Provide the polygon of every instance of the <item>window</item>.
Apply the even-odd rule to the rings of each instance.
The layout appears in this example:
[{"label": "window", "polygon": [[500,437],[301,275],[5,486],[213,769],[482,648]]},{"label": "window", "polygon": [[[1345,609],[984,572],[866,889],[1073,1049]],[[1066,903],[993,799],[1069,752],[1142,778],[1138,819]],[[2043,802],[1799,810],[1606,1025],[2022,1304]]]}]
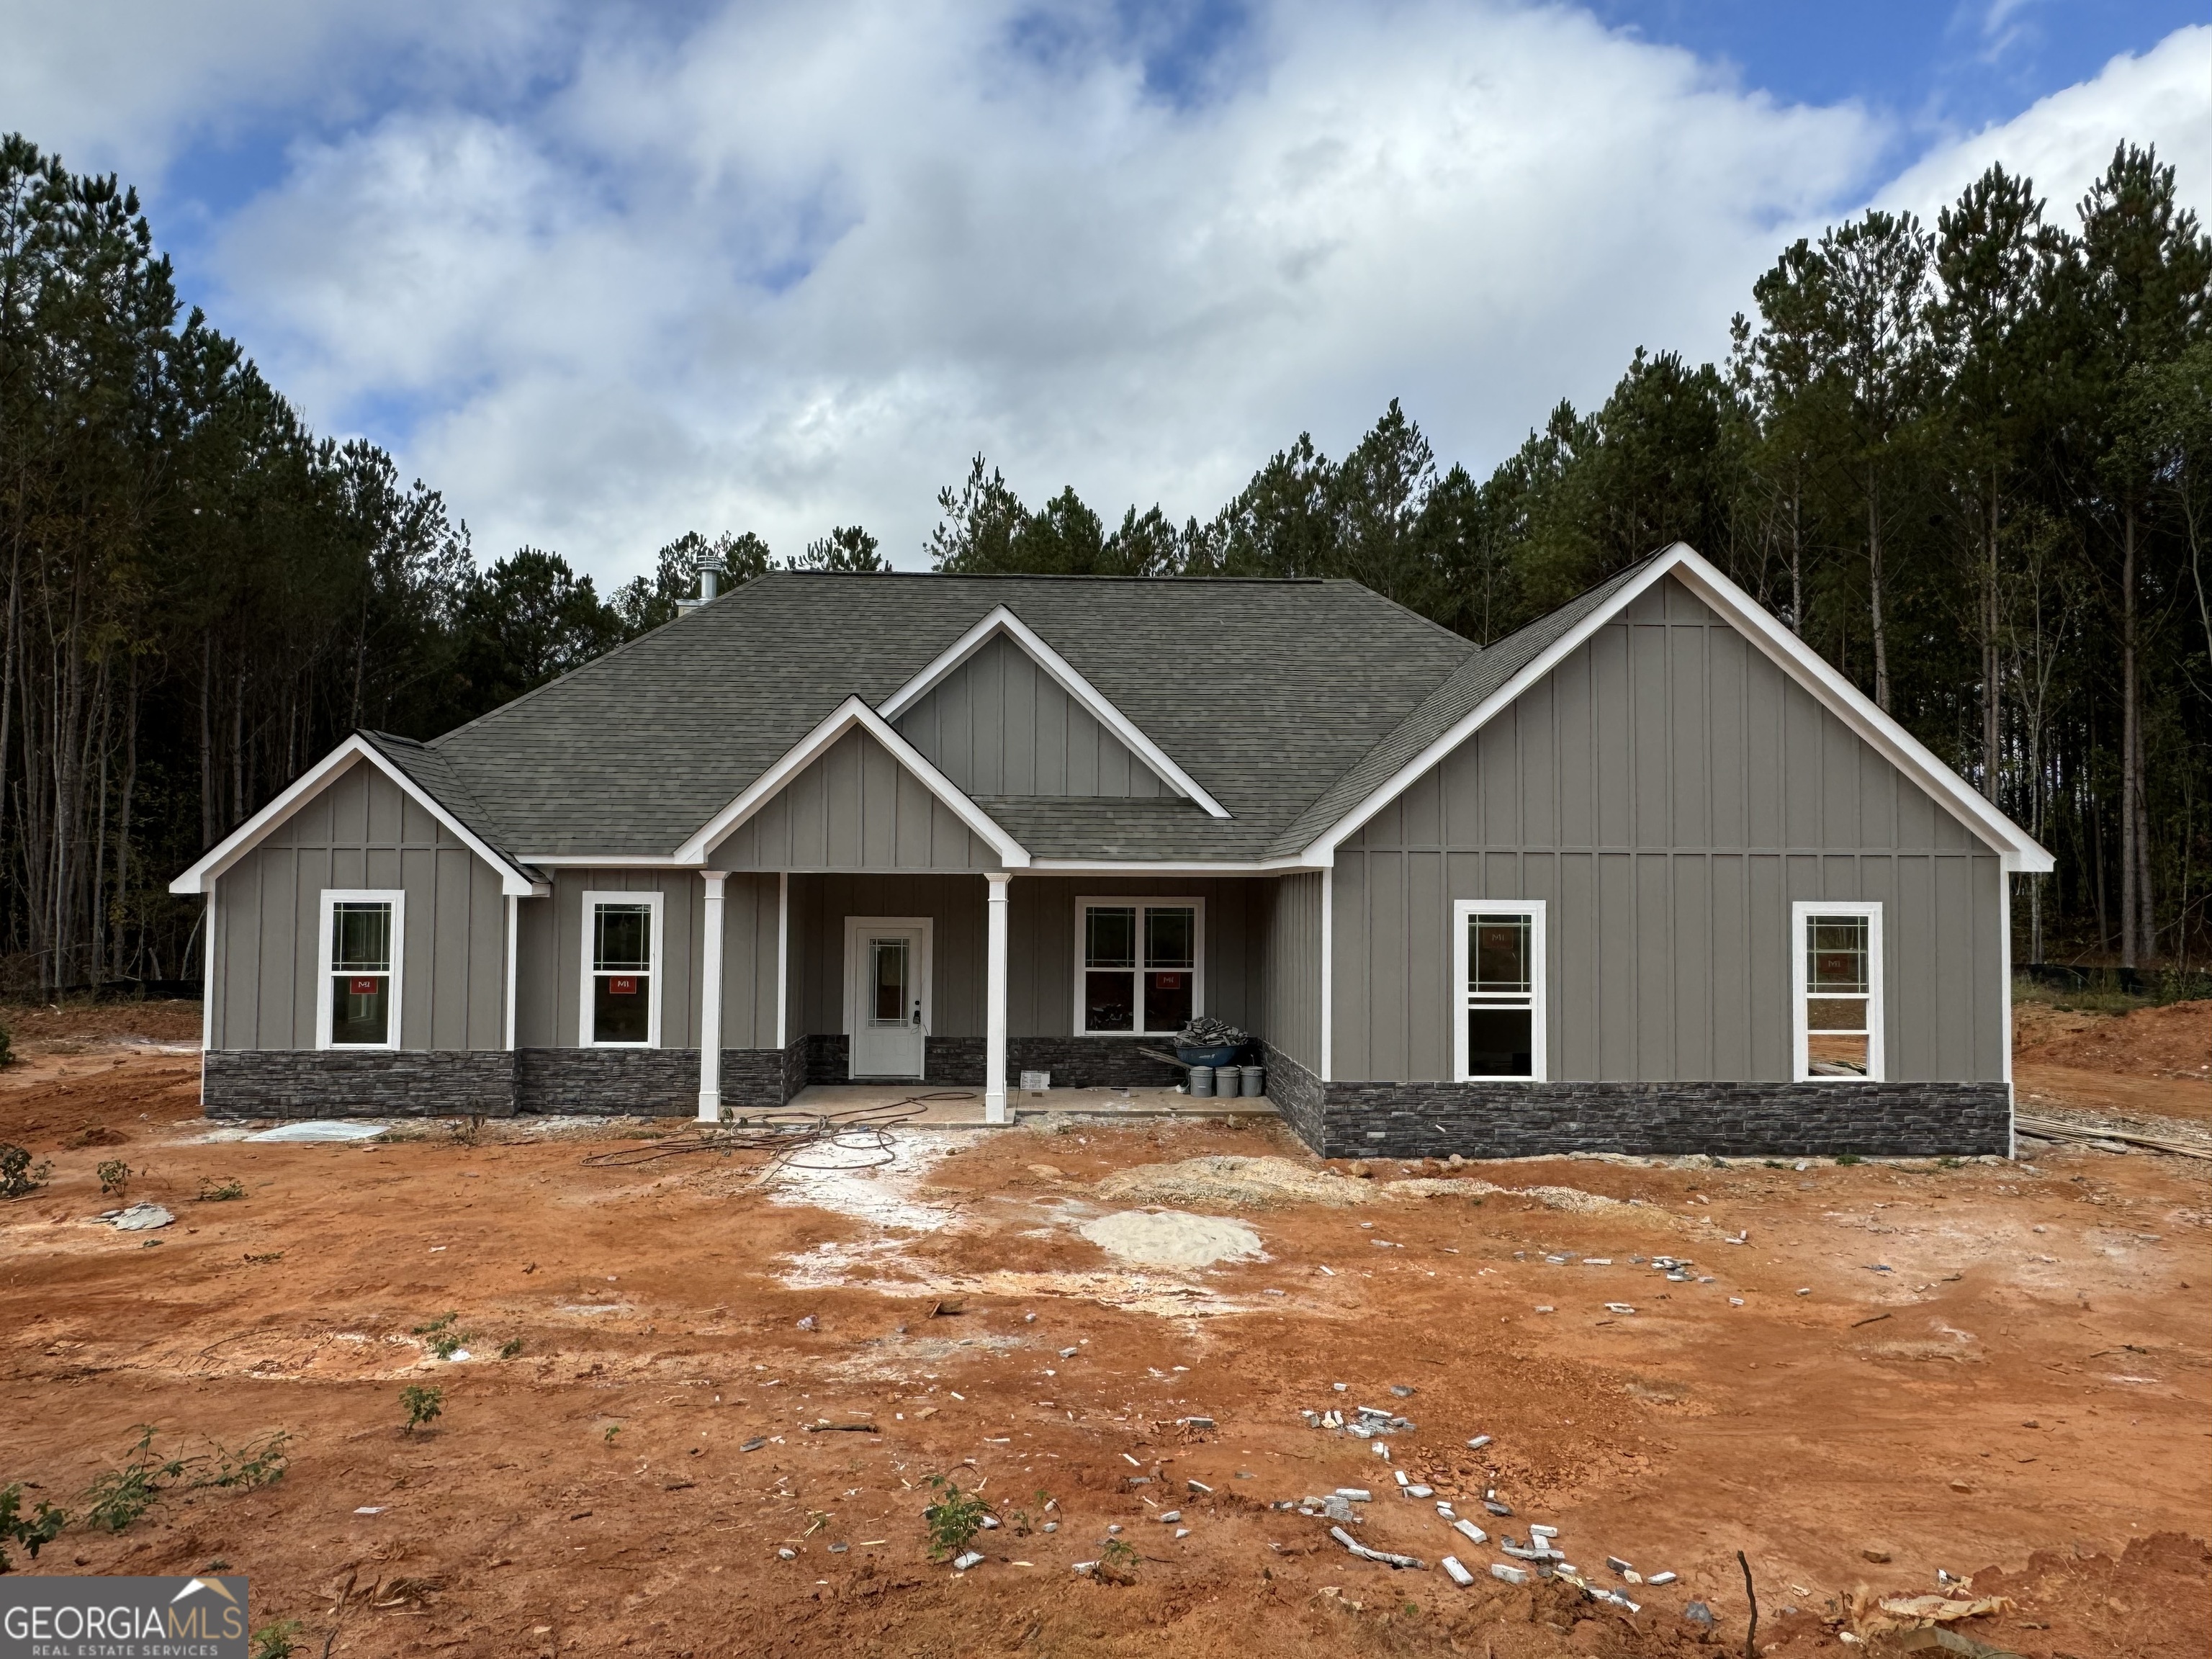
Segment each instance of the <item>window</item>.
[{"label": "window", "polygon": [[1844,1079],[1881,1080],[1884,1060],[1881,1021],[1881,907],[1877,903],[1800,902],[1793,906],[1795,981],[1794,1077],[1800,1081]]},{"label": "window", "polygon": [[1077,907],[1078,941],[1076,1030],[1079,1034],[1170,1035],[1202,1011],[1203,900],[1184,899],[1079,899]]},{"label": "window", "polygon": [[404,894],[396,890],[325,890],[321,896],[321,952],[318,1012],[318,1047],[396,1049],[399,1045],[400,951]]},{"label": "window", "polygon": [[1543,902],[1540,901],[1460,901],[1455,903],[1454,973],[1457,993],[1455,1036],[1456,1079],[1516,1078],[1542,1081],[1547,1077]]},{"label": "window", "polygon": [[659,979],[657,969],[661,946],[662,901],[660,893],[584,893],[584,966],[581,1042],[586,1046],[658,1046],[659,1036]]}]

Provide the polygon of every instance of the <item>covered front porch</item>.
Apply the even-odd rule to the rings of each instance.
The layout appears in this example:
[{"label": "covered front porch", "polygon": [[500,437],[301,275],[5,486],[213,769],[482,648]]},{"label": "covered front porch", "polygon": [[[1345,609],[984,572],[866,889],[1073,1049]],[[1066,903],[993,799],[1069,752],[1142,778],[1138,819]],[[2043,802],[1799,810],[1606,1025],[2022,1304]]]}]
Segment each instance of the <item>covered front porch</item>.
[{"label": "covered front porch", "polygon": [[939,1089],[928,1085],[844,1084],[809,1085],[794,1094],[783,1110],[815,1112],[828,1116],[914,1104],[915,1115],[902,1120],[909,1127],[927,1128],[984,1127],[1034,1118],[1067,1116],[1114,1120],[1173,1119],[1271,1119],[1279,1115],[1272,1101],[1263,1097],[1221,1099],[1198,1097],[1170,1089],[1054,1086],[1048,1090],[1022,1090],[1018,1085],[1008,1091],[1006,1116],[995,1120],[988,1116],[983,1090]]},{"label": "covered front porch", "polygon": [[[1242,1098],[1207,1100],[1177,1092],[1184,1071],[1155,1056],[1173,1051],[1172,1033],[1194,1014],[1216,1017],[1251,1033],[1246,1062],[1263,1061],[1273,1042],[1270,1001],[1297,994],[1270,957],[1279,888],[1275,878],[788,871],[775,872],[773,939],[764,915],[741,941],[726,939],[724,883],[760,882],[762,876],[706,877],[698,1115],[702,1121],[837,1091],[972,1091],[974,1102],[933,1103],[949,1120],[1006,1124],[1024,1110],[1212,1115],[1249,1109]],[[767,1010],[772,974],[774,1017],[750,1019],[754,1043],[773,1030],[775,1047],[726,1048],[720,1015],[726,1008]],[[1049,1091],[1021,1090],[1024,1073],[1049,1077]]]}]

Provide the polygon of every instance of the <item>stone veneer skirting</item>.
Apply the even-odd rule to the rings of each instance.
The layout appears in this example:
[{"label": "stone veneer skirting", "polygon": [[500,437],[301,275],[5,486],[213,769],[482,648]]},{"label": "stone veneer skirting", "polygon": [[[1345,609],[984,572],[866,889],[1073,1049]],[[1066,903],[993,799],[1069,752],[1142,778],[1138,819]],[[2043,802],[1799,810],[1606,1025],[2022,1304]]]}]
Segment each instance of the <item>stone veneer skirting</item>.
[{"label": "stone veneer skirting", "polygon": [[[2009,1152],[2011,1110],[2004,1083],[1495,1082],[1469,1083],[1322,1082],[1308,1067],[1262,1043],[1270,1097],[1290,1127],[1321,1156],[1505,1158],[1587,1151],[1641,1154],[1960,1156]],[[204,1108],[210,1116],[252,1119],[504,1115],[514,1114],[692,1115],[697,1108],[698,1051],[691,1049],[529,1048],[514,1052],[212,1049],[204,1056]],[[779,1049],[723,1051],[722,1099],[734,1111],[781,1106],[808,1083],[844,1083],[848,1039],[816,1034]],[[1010,1088],[1024,1069],[1051,1071],[1055,1087],[1170,1086],[1180,1071],[1138,1054],[1133,1043],[1072,1038],[1016,1038],[1007,1045]],[[922,1085],[981,1088],[985,1043],[976,1038],[928,1038]]]},{"label": "stone veneer skirting", "polygon": [[1924,1157],[2009,1154],[2011,1117],[2008,1086],[2000,1082],[1943,1083],[1606,1082],[1467,1083],[1322,1082],[1310,1070],[1269,1048],[1270,1095],[1287,1124],[1323,1158],[1523,1157],[1579,1151],[1662,1155]]},{"label": "stone veneer skirting", "polygon": [[[1183,1081],[1182,1069],[1139,1054],[1134,1042],[1118,1039],[1056,1037],[1011,1037],[1007,1048],[1007,1082],[1010,1091],[1018,1087],[1022,1070],[1048,1070],[1055,1088],[1123,1086],[1165,1089]],[[981,1088],[985,1085],[988,1057],[985,1039],[933,1037],[925,1040],[925,1073],[922,1085]],[[845,1035],[817,1035],[803,1039],[806,1050],[804,1082],[816,1085],[847,1084],[849,1040]]]},{"label": "stone veneer skirting", "polygon": [[203,1054],[203,1109],[211,1117],[258,1119],[507,1116],[517,1110],[516,1054],[507,1052],[442,1051],[213,1049]]},{"label": "stone veneer skirting", "polygon": [[[697,1108],[700,1053],[695,1049],[530,1048],[514,1051],[211,1050],[204,1055],[203,1104],[210,1117],[264,1119],[505,1116],[519,1112],[591,1115],[694,1115]],[[804,1085],[804,1041],[784,1049],[722,1051],[722,1099],[734,1109],[760,1109],[781,1106]]]}]

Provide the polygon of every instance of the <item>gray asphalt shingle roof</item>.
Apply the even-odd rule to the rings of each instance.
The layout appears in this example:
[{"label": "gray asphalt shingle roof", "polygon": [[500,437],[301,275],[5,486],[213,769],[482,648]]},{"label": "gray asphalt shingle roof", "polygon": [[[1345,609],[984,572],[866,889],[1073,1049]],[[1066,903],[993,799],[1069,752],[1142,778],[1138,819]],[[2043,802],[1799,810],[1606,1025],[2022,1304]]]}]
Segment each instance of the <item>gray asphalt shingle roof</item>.
[{"label": "gray asphalt shingle roof", "polygon": [[1612,590],[1607,586],[1486,651],[1351,581],[1158,580],[779,573],[764,576],[428,744],[380,736],[373,741],[477,834],[509,856],[666,856],[852,694],[876,707],[1001,604],[1070,663],[1232,814],[1223,821],[1182,800],[991,797],[979,803],[1037,857],[1244,860],[1304,844],[1343,803],[1353,804]]}]

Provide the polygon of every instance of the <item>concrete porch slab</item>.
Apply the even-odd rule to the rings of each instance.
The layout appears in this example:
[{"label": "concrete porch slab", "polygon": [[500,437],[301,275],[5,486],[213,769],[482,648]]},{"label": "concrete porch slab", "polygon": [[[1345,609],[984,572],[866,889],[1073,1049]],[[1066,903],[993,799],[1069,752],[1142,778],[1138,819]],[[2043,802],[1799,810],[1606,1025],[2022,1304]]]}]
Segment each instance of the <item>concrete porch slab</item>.
[{"label": "concrete porch slab", "polygon": [[[1194,1097],[1171,1090],[1101,1087],[1011,1093],[1009,1101],[1017,1119],[1055,1115],[1097,1117],[1272,1118],[1279,1115],[1267,1097],[1224,1099]],[[855,1084],[807,1086],[781,1109],[836,1114],[913,1102],[921,1110],[908,1122],[918,1127],[985,1127],[982,1090],[927,1085]]]}]

